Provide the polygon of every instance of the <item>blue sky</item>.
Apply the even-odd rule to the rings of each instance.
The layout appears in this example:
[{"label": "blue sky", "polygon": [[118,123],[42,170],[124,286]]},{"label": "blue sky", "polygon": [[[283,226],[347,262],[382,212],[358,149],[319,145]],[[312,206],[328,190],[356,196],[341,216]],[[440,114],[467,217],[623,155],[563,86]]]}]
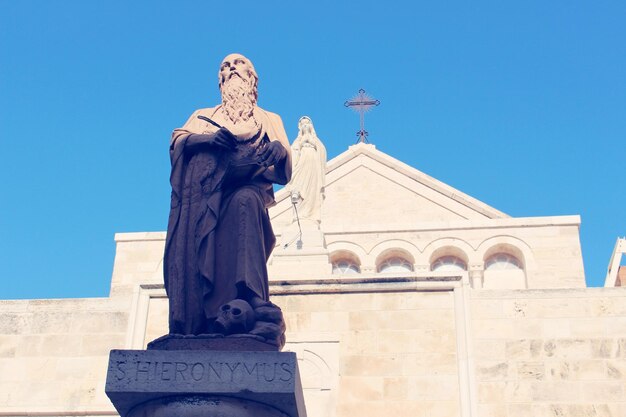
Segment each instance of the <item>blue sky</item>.
[{"label": "blue sky", "polygon": [[429,2],[371,1],[348,2],[70,1],[0,1],[0,128],[2,195],[0,199],[0,299],[107,296],[114,257],[114,232],[164,231],[168,212],[169,184],[168,142],[172,128],[179,127],[193,110],[218,103],[217,70],[223,56],[238,51],[252,59],[260,77],[260,106],[281,114],[291,141],[295,138],[299,116],[310,115],[332,158],[354,143],[359,117],[342,106],[361,87],[383,103],[365,118],[371,141],[381,150],[515,217],[581,214],[581,240],[588,285],[601,286],[617,235],[626,235],[626,3],[622,1]]}]

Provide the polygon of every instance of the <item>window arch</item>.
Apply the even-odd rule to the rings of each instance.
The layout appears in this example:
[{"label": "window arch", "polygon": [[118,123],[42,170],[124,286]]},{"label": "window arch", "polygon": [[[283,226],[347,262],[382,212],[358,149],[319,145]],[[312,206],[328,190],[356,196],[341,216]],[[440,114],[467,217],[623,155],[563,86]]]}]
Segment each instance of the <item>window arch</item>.
[{"label": "window arch", "polygon": [[337,275],[349,275],[358,274],[361,272],[360,267],[361,264],[359,258],[355,254],[348,251],[339,251],[331,254],[332,274]]},{"label": "window arch", "polygon": [[347,275],[358,274],[360,273],[360,267],[355,263],[350,260],[342,259],[332,263],[332,274],[343,274]]},{"label": "window arch", "polygon": [[407,260],[402,257],[398,256],[393,256],[386,259],[378,265],[378,272],[383,273],[404,273],[413,271],[413,265]]},{"label": "window arch", "polygon": [[517,257],[504,252],[500,252],[490,256],[485,262],[485,270],[522,270],[524,269],[522,264]]},{"label": "window arch", "polygon": [[467,266],[466,262],[456,256],[448,255],[437,258],[431,265],[431,271],[448,272],[467,271]]},{"label": "window arch", "polygon": [[484,264],[483,289],[522,289],[527,288],[526,273],[523,258],[521,253],[518,249],[511,245],[499,244],[491,248],[485,253]]},{"label": "window arch", "polygon": [[410,252],[403,248],[399,247],[392,247],[385,250],[378,255],[376,259],[376,270],[380,273],[409,273],[414,271],[414,259]]}]

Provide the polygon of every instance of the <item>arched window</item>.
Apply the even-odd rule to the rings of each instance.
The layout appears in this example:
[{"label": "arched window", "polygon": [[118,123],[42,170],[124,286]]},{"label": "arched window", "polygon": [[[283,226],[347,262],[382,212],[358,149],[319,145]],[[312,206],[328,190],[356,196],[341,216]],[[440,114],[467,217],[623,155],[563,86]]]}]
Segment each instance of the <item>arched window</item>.
[{"label": "arched window", "polygon": [[431,268],[432,271],[449,272],[466,271],[467,267],[466,263],[461,259],[455,256],[442,256],[432,263]]},{"label": "arched window", "polygon": [[485,260],[485,268],[483,280],[483,289],[522,289],[527,288],[526,279],[526,274],[523,262],[517,257],[509,253],[515,249],[510,247],[504,248],[506,252],[499,248],[491,252],[492,254],[487,253]]},{"label": "arched window", "polygon": [[521,262],[514,256],[507,253],[497,253],[489,257],[485,262],[485,270],[519,270],[523,269]]},{"label": "arched window", "polygon": [[385,259],[378,267],[378,272],[383,273],[404,273],[413,271],[413,266],[410,262],[405,259],[401,257],[396,256]]},{"label": "arched window", "polygon": [[340,259],[332,263],[332,274],[343,274],[347,275],[354,274],[359,274],[360,270],[359,266],[351,260],[347,259]]},{"label": "arched window", "polygon": [[349,251],[344,250],[340,250],[331,254],[330,258],[332,266],[332,274],[339,275],[345,275],[358,274],[361,272],[360,267],[360,261],[358,257],[353,253]]}]

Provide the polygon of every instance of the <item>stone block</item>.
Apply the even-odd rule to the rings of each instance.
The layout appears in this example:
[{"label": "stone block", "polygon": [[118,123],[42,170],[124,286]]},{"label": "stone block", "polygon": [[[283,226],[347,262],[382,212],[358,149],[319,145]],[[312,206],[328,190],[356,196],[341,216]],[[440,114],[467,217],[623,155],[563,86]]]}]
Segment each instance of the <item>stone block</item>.
[{"label": "stone block", "polygon": [[626,360],[610,360],[605,363],[606,367],[607,375],[606,375],[608,379],[622,380],[626,381]]},{"label": "stone block", "polygon": [[30,332],[35,334],[40,333],[69,333],[72,320],[72,312],[58,312],[46,311],[33,313]]},{"label": "stone block", "polygon": [[383,397],[383,392],[384,382],[383,378],[377,377],[351,377],[347,376],[340,379],[340,389],[342,399],[348,401],[380,401]]},{"label": "stone block", "polygon": [[26,313],[5,313],[3,312],[0,316],[0,334],[6,335],[17,334],[25,334],[30,324],[30,315]]},{"label": "stone block", "polygon": [[505,396],[506,402],[528,402],[532,401],[533,397],[532,390],[535,383],[533,380],[516,380],[512,381],[505,381]]},{"label": "stone block", "polygon": [[[341,400],[338,405],[337,412],[338,417],[373,416],[378,416],[391,415],[389,411],[390,406],[388,403],[381,401],[349,401]],[[394,414],[394,416],[402,417],[405,416],[409,417],[409,413]],[[413,414],[413,416],[419,415],[421,414]]]},{"label": "stone block", "polygon": [[273,408],[292,417],[306,417],[298,367],[295,353],[287,352],[227,352],[217,351],[111,350],[105,391],[122,417],[127,416],[133,407],[145,402],[148,415],[160,407],[168,412],[175,413],[182,412],[180,402],[163,402],[162,398],[169,397],[182,398],[181,402],[202,402],[204,409],[215,413],[214,401],[227,401],[223,398],[236,399],[235,403],[228,405],[234,407],[252,407],[252,403],[260,403]]},{"label": "stone block", "polygon": [[326,331],[345,331],[349,330],[348,314],[344,312],[310,312],[310,325],[312,329],[323,329]]},{"label": "stone block", "polygon": [[626,398],[626,394],[624,392],[624,384],[619,381],[590,381],[582,385],[581,393],[582,395],[582,400],[591,402],[596,401],[606,402],[607,401],[613,402],[622,401]]},{"label": "stone block", "polygon": [[579,401],[581,397],[581,386],[579,382],[558,381],[552,382],[554,381],[537,381],[531,383],[531,390],[532,400],[535,402],[539,401],[554,402],[572,402]]},{"label": "stone block", "polygon": [[459,386],[458,377],[443,375],[434,375],[430,376],[425,376],[409,378],[408,394],[408,398],[412,400],[435,401],[458,401],[459,397]]},{"label": "stone block", "polygon": [[341,353],[347,356],[358,355],[362,355],[372,351],[374,347],[377,335],[377,331],[351,331],[349,332],[342,333],[342,336],[340,345]]},{"label": "stone block", "polygon": [[384,378],[383,383],[383,389],[384,399],[388,401],[399,401],[408,399],[408,388],[409,382],[408,378],[404,377],[397,377],[393,378]]},{"label": "stone block", "polygon": [[571,320],[567,319],[546,319],[542,321],[542,336],[546,338],[571,338],[571,331],[570,324]]},{"label": "stone block", "polygon": [[106,329],[108,333],[126,332],[128,321],[128,314],[123,312],[91,312],[88,310],[83,310],[80,314],[76,312],[73,316],[71,331],[77,333],[100,333],[102,329]]},{"label": "stone block", "polygon": [[[606,327],[607,325],[607,335],[619,336],[623,337],[626,336],[626,317],[617,317],[607,321]],[[626,303],[626,300],[621,301]],[[626,282],[624,285],[626,286]]]},{"label": "stone block", "polygon": [[607,379],[606,363],[602,360],[583,359],[581,360],[555,361],[557,362],[548,361],[546,366],[551,379],[579,380],[582,381],[591,381]]},{"label": "stone block", "polygon": [[502,381],[492,381],[484,382],[480,381],[477,385],[478,389],[478,402],[482,404],[487,403],[505,403],[505,392],[506,382]]},{"label": "stone block", "polygon": [[[616,403],[608,404],[607,406],[609,410],[609,414],[607,414],[606,417],[625,416],[626,416],[626,402],[618,402],[620,403]],[[606,416],[601,416],[601,417],[605,417]]]},{"label": "stone block", "polygon": [[14,335],[0,335],[0,358],[8,358],[16,356],[17,346],[17,342],[20,336]]},{"label": "stone block", "polygon": [[[505,343],[505,355],[508,360],[528,359],[534,356],[531,351],[531,344],[532,340],[526,339],[520,339],[518,340],[507,340]],[[536,341],[539,343],[541,341]]]},{"label": "stone block", "polygon": [[400,359],[399,355],[356,355],[344,357],[341,366],[341,375],[350,376],[395,376],[400,375],[404,365],[404,361]]},{"label": "stone block", "polygon": [[456,333],[451,329],[427,329],[396,331],[397,330],[382,330],[376,333],[375,339],[378,353],[410,353],[431,352],[436,351],[444,353],[451,353],[456,352]]},{"label": "stone block", "polygon": [[474,320],[472,326],[474,330],[474,336],[478,338],[490,339],[496,336],[499,338],[532,338],[542,333],[542,321],[538,319],[520,319],[500,318],[498,319],[480,319]]},{"label": "stone block", "polygon": [[380,329],[397,330],[420,329],[436,329],[450,327],[454,326],[454,311],[446,309],[439,309],[437,310],[422,310],[417,313],[412,314],[410,310],[402,311],[361,311],[349,313],[349,327],[353,330],[369,330]]},{"label": "stone block", "polygon": [[506,405],[507,404],[501,403],[499,404],[479,404],[478,407],[479,417],[498,417],[507,416]]},{"label": "stone block", "polygon": [[[581,318],[570,320],[570,324],[571,336],[576,338],[593,337],[597,337],[601,338],[614,334],[608,332],[608,324],[613,322],[616,320],[610,320],[598,318],[588,318],[586,319]],[[624,329],[626,332],[626,323]]]},{"label": "stone block", "polygon": [[590,300],[592,316],[597,317],[601,317],[621,315],[625,314],[626,310],[623,306],[622,300],[611,298],[595,298]]},{"label": "stone block", "polygon": [[543,362],[517,362],[517,374],[519,379],[535,379],[540,380],[544,379],[545,375],[545,367]]},{"label": "stone block", "polygon": [[125,334],[121,333],[114,333],[110,334],[87,334],[82,336],[81,355],[86,356],[104,356],[113,348],[120,348],[124,346],[125,340]]},{"label": "stone block", "polygon": [[[454,297],[452,291],[446,291],[444,292],[420,292],[398,293],[394,295],[400,298],[400,308],[403,309],[413,310],[434,309],[454,309]],[[386,305],[382,302],[378,305],[384,309],[388,309],[394,305]],[[383,299],[388,302],[388,301],[393,300],[388,296]]]},{"label": "stone block", "polygon": [[66,334],[53,334],[49,335],[28,335],[21,337],[18,343],[16,357],[25,356],[54,356],[58,357],[65,356],[79,356],[81,348],[81,338],[70,336]]},{"label": "stone block", "polygon": [[615,347],[615,341],[611,339],[595,339],[591,341],[591,358],[610,358],[613,356],[613,352]]},{"label": "stone block", "polygon": [[98,357],[86,356],[87,357],[55,358],[55,362],[48,362],[47,365],[54,373],[54,379],[58,381],[70,381],[75,382],[81,380],[98,381],[105,380],[107,368],[107,356],[102,356]]},{"label": "stone block", "polygon": [[400,356],[401,364],[401,371],[400,375],[408,376],[435,375],[456,375],[458,369],[456,353],[444,353],[430,352],[432,353],[408,354],[403,354]]},{"label": "stone block", "polygon": [[460,415],[459,403],[457,399],[453,401],[442,401],[422,402],[418,402],[424,410],[423,417],[456,417]]},{"label": "stone block", "polygon": [[503,316],[503,300],[483,299],[474,299],[471,303],[471,311],[472,317],[476,319],[480,319],[499,318]]},{"label": "stone block", "polygon": [[626,359],[626,338],[621,338],[617,340],[617,349],[615,353],[614,357],[618,358],[622,358]]},{"label": "stone block", "polygon": [[513,364],[506,362],[489,362],[485,361],[477,365],[477,376],[480,380],[485,381],[497,381],[510,379],[513,371],[511,365]]},{"label": "stone block", "polygon": [[542,355],[549,358],[572,359],[584,359],[589,357],[589,354],[591,342],[589,339],[551,339],[544,341]]}]

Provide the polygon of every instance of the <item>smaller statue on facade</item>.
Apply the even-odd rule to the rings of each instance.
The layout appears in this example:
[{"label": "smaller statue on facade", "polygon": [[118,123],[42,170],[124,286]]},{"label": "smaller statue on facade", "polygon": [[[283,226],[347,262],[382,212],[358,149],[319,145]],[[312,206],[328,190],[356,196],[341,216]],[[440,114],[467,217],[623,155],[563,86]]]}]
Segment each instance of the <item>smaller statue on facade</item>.
[{"label": "smaller statue on facade", "polygon": [[292,200],[297,202],[297,214],[299,219],[313,221],[319,224],[321,220],[321,208],[325,183],[326,163],[326,149],[316,133],[311,119],[307,116],[302,116],[298,122],[299,133],[292,145],[293,165],[293,172],[291,181],[287,186],[292,196]]}]

